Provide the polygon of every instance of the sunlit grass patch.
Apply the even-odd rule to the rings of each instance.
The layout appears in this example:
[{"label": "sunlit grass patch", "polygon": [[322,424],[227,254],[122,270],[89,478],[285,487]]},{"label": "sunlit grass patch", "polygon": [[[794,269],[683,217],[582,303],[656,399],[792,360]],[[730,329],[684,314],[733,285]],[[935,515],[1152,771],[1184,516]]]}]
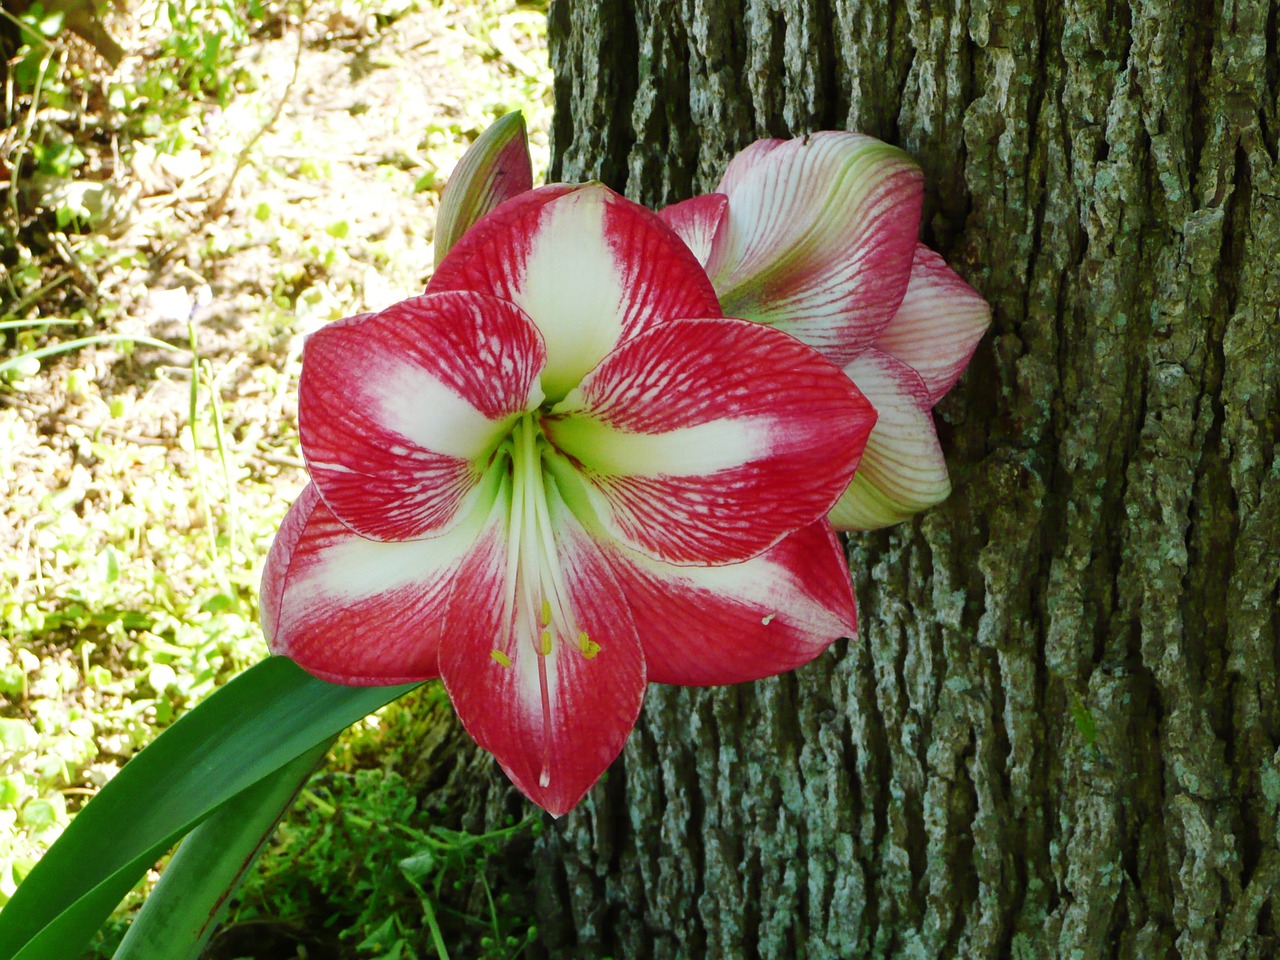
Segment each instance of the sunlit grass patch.
[{"label": "sunlit grass patch", "polygon": [[[105,23],[128,53],[118,70],[106,69],[83,44],[54,25],[18,50],[9,125],[0,133],[10,169],[0,187],[0,365],[0,557],[0,905],[78,809],[132,754],[221,683],[266,654],[255,608],[262,558],[288,505],[306,482],[296,442],[295,395],[302,341],[310,331],[339,316],[381,307],[420,290],[430,273],[432,232],[439,191],[468,142],[499,115],[521,108],[528,119],[536,175],[546,167],[550,82],[540,4],[319,0],[309,3],[141,2]],[[340,745],[341,787],[361,795],[371,785],[352,758],[371,754]],[[347,806],[382,803],[372,796],[342,795]],[[80,337],[100,342],[56,354]],[[525,933],[502,927],[500,943]]]}]

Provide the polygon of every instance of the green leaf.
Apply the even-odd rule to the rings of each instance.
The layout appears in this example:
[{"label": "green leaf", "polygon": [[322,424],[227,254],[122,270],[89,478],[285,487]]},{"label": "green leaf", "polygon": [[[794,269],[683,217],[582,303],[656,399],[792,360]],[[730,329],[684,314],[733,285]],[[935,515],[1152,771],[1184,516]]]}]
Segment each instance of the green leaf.
[{"label": "green leaf", "polygon": [[1097,738],[1097,730],[1096,723],[1091,713],[1079,696],[1073,693],[1071,705],[1071,712],[1076,725],[1087,746],[1093,746]]},{"label": "green leaf", "polygon": [[179,839],[228,800],[353,723],[413,688],[413,684],[394,687],[345,687],[316,680],[288,659],[274,656],[245,671],[175,723],[122,769],[82,811],[26,878],[0,914],[0,960],[72,960],[136,881]]},{"label": "green leaf", "polygon": [[336,738],[330,738],[223,804],[183,840],[114,955],[113,960],[198,960],[230,901],[230,897],[257,858],[275,828]]}]

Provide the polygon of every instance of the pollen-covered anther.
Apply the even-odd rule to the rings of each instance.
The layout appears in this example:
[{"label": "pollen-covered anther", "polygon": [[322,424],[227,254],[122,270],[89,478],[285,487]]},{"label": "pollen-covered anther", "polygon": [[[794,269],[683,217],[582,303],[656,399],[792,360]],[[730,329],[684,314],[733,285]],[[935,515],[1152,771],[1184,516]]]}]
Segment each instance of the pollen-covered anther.
[{"label": "pollen-covered anther", "polygon": [[501,650],[495,649],[491,651],[491,658],[502,667],[507,668],[512,667],[512,662],[508,656]]},{"label": "pollen-covered anther", "polygon": [[541,655],[546,656],[550,655],[552,651],[552,638],[551,631],[545,629],[541,632],[540,643],[540,651]]},{"label": "pollen-covered anther", "polygon": [[584,657],[589,660],[593,659],[601,650],[601,646],[597,643],[591,640],[586,631],[581,631],[578,636],[578,642],[579,648]]}]

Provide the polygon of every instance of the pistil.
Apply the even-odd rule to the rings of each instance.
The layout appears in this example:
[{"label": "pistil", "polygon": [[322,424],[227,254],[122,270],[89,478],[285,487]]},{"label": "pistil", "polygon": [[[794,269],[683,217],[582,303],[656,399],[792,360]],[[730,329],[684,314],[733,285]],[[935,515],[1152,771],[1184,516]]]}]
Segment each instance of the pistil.
[{"label": "pistil", "polygon": [[601,649],[576,623],[566,588],[554,534],[549,496],[558,496],[553,479],[546,475],[543,455],[547,444],[534,414],[519,418],[505,447],[510,460],[512,483],[507,565],[508,594],[505,600],[504,620],[510,631],[491,656],[501,666],[511,665],[519,643],[529,643],[537,659],[538,678],[544,734],[540,786],[549,786],[551,766],[549,752],[553,727],[551,689],[555,679],[558,652],[574,648],[587,660],[593,659]]}]

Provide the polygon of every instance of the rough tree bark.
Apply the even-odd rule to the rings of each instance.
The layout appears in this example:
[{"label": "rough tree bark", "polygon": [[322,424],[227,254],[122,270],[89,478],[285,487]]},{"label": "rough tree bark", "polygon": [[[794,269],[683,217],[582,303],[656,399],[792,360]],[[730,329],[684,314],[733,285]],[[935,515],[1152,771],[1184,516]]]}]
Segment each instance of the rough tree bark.
[{"label": "rough tree bark", "polygon": [[860,605],[861,635],[790,677],[715,691],[651,688],[641,725],[603,785],[540,841],[542,945],[550,956],[840,958],[1260,958],[1280,952],[1280,706],[1277,702],[1280,505],[1280,217],[1277,8],[1264,0],[715,0],[551,0],[550,23],[557,98],[553,178],[597,179],[658,206],[712,188],[730,155],[758,136],[854,128],[902,145],[921,160],[930,188],[923,235],[995,305],[995,323],[963,381],[938,410],[957,488],[947,504],[914,523],[852,540],[848,551]]}]

